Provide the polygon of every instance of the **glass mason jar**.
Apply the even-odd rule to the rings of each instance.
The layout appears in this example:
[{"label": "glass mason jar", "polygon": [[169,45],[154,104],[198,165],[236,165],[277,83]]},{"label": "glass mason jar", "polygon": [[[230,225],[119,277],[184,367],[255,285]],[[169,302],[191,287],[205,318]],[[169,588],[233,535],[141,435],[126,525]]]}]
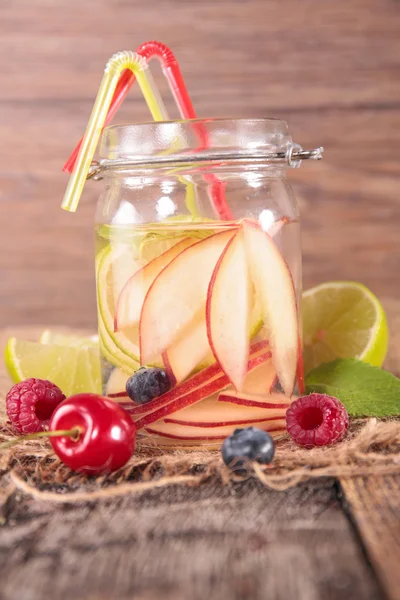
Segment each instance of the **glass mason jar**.
[{"label": "glass mason jar", "polygon": [[300,158],[315,157],[293,144],[285,122],[271,119],[241,120],[216,119],[114,126],[104,129],[100,151],[102,159],[94,174],[101,175],[105,183],[96,212],[96,269],[99,334],[102,357],[103,392],[123,403],[137,423],[138,433],[160,446],[217,446],[238,427],[256,426],[278,436],[285,428],[285,413],[292,395],[303,391],[300,300],[301,296],[301,260],[299,210],[285,174],[288,166],[297,166]]}]

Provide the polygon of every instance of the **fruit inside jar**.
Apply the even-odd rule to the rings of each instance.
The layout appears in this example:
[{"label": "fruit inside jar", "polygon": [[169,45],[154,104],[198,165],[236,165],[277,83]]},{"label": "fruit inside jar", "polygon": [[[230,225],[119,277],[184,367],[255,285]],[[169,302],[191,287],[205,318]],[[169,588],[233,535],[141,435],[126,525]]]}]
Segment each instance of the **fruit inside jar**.
[{"label": "fruit inside jar", "polygon": [[[285,432],[285,415],[292,396],[302,391],[301,331],[298,312],[301,276],[298,258],[299,221],[281,216],[267,226],[252,218],[226,222],[174,220],[144,225],[97,225],[96,230],[96,268],[99,332],[102,360],[103,392],[123,404],[129,410],[141,436],[149,436],[159,445],[180,447],[217,446],[237,428],[252,425],[278,436]],[[133,376],[151,381],[159,373],[169,381],[168,390],[155,397],[127,395],[125,382]],[[132,389],[143,390],[142,383]]]}]

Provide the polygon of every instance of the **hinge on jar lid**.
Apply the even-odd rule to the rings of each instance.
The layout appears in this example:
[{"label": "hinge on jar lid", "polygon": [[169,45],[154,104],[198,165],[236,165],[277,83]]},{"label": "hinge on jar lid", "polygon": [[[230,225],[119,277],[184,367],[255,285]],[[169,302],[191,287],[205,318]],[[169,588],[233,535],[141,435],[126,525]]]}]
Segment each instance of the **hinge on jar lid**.
[{"label": "hinge on jar lid", "polygon": [[293,143],[288,146],[286,153],[286,159],[289,166],[293,168],[297,168],[300,167],[302,160],[308,160],[306,159],[317,160],[321,160],[324,150],[322,146],[312,150],[305,150],[298,144]]},{"label": "hinge on jar lid", "polygon": [[[242,160],[257,162],[286,162],[289,167],[294,168],[298,168],[303,160],[321,160],[323,156],[324,148],[320,147],[310,150],[304,150],[300,145],[292,143],[288,145],[286,151],[272,152],[247,152],[243,151],[224,153],[219,153],[203,151],[195,156],[195,162],[207,162],[215,160],[222,161],[244,161]],[[174,156],[155,156],[149,157],[139,156],[133,159],[120,159],[114,160],[104,159],[100,161],[93,160],[90,167],[87,175],[87,179],[102,180],[102,171],[124,169],[128,167],[134,167],[143,166],[177,164],[187,163],[193,160],[193,156],[189,157],[185,156]]]}]

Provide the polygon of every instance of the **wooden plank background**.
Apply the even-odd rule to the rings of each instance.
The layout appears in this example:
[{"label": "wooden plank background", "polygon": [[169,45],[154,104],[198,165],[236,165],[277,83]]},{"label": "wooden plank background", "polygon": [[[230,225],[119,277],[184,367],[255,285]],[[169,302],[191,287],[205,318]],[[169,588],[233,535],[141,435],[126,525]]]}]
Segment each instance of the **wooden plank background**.
[{"label": "wooden plank background", "polygon": [[[275,116],[288,120],[294,139],[305,147],[326,146],[325,160],[289,173],[303,213],[304,286],[335,278],[361,280],[381,296],[396,296],[398,288],[400,210],[399,205],[400,86],[400,3],[395,0],[284,0],[145,0],[2,0],[0,7],[0,137],[2,144],[0,175],[0,326],[43,322],[87,326],[95,325],[92,222],[101,184],[88,183],[78,214],[66,214],[59,207],[67,179],[60,169],[85,127],[107,57],[119,49],[134,49],[146,39],[161,39],[175,50],[199,116]],[[149,120],[138,90],[134,89],[118,117],[118,121]],[[158,79],[168,101],[168,94],[160,73]]]},{"label": "wooden plank background", "polygon": [[[279,117],[288,120],[295,141],[307,148],[325,145],[325,160],[289,172],[303,215],[304,287],[332,279],[354,279],[366,283],[393,308],[399,289],[400,244],[399,177],[400,116],[400,1],[390,0],[1,0],[0,5],[0,240],[0,327],[40,323],[95,327],[95,307],[93,256],[93,228],[95,205],[102,184],[88,183],[79,211],[72,216],[59,208],[67,180],[60,168],[84,130],[107,58],[117,50],[134,49],[146,39],[159,39],[172,47],[178,58],[199,116]],[[394,538],[398,507],[373,481],[342,481],[355,529],[342,512],[335,483],[328,480],[298,487],[283,494],[262,490],[250,482],[246,487],[191,490],[180,488],[100,505],[57,507],[18,496],[0,508],[2,573],[0,598],[41,600],[49,594],[59,598],[175,598],[254,600],[268,598],[397,600],[398,580],[395,562],[384,559],[397,548]],[[134,89],[117,117],[119,122],[148,120],[148,114],[138,90]],[[398,372],[398,344],[391,356],[390,368]],[[163,77],[158,73],[158,82],[174,115]],[[380,517],[369,518],[375,509],[366,490],[372,490]],[[393,333],[399,317],[398,304],[391,323]],[[398,489],[398,478],[390,489]]]}]

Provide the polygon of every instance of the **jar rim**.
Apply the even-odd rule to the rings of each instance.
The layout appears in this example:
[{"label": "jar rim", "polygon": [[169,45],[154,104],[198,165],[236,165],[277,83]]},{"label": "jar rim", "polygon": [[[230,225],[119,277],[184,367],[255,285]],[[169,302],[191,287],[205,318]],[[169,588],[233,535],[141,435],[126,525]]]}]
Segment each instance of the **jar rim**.
[{"label": "jar rim", "polygon": [[157,157],[163,157],[167,154],[170,162],[185,159],[196,160],[196,155],[206,150],[209,158],[226,154],[232,155],[246,153],[246,154],[273,153],[284,151],[293,143],[286,121],[273,118],[200,118],[198,119],[111,125],[103,130],[100,147],[100,157],[110,160],[149,159],[156,162]]}]

